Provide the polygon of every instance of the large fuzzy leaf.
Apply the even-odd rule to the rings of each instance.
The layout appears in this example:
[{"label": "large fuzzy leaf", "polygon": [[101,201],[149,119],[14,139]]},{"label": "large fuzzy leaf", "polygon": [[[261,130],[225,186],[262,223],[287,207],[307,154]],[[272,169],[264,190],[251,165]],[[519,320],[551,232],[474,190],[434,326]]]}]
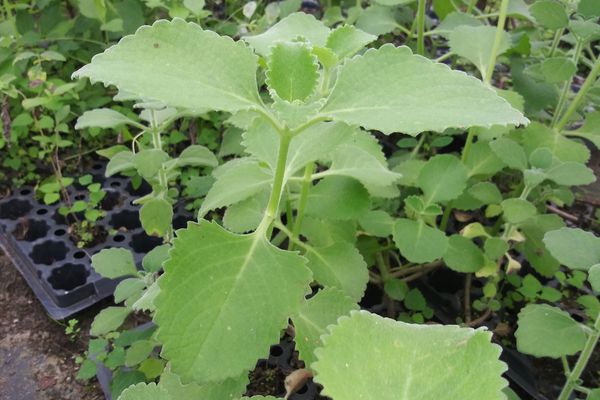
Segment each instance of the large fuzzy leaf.
[{"label": "large fuzzy leaf", "polygon": [[162,356],[171,362],[173,372],[181,376],[183,382],[195,381],[201,383],[218,381],[239,376],[242,372],[252,368],[257,359],[266,355],[270,345],[278,341],[280,330],[286,326],[289,316],[296,312],[309,288],[311,274],[305,265],[305,260],[298,254],[281,250],[271,245],[262,234],[240,235],[232,234],[216,224],[202,220],[199,224],[190,223],[187,229],[179,230],[169,260],[164,264],[165,274],[159,279],[160,293],[155,302],[157,309],[154,321],[158,324],[158,338],[163,345]]},{"label": "large fuzzy leaf", "polygon": [[107,85],[115,85],[119,90],[130,92],[141,98],[161,101],[170,106],[196,110],[203,109],[211,109],[233,112],[260,104],[256,81],[257,57],[243,43],[239,43],[210,31],[202,30],[198,25],[178,19],[171,21],[159,20],[152,25],[142,27],[133,35],[123,38],[120,42],[93,58],[91,63],[83,67],[75,73],[74,77],[87,77],[93,82],[101,82]]},{"label": "large fuzzy leaf", "polygon": [[491,332],[453,326],[407,324],[378,316],[364,311],[359,312],[353,311],[350,317],[342,317],[337,325],[330,328],[330,335],[322,337],[323,347],[315,351],[318,361],[312,365],[317,374],[315,379],[324,387],[323,394],[334,399],[388,400],[439,399],[475,399],[498,400],[506,398],[502,392],[507,383],[500,375],[506,370],[506,365],[499,360],[500,348],[490,342]]},{"label": "large fuzzy leaf", "polygon": [[329,246],[323,247],[309,247],[305,255],[309,261],[308,266],[313,272],[316,281],[325,286],[336,288],[342,291],[353,300],[357,302],[362,298],[368,282],[369,278],[367,266],[363,258],[357,249],[352,244],[344,242],[340,242]]},{"label": "large fuzzy leaf", "polygon": [[408,47],[395,47],[391,45],[385,45],[377,50],[369,50],[362,56],[356,56],[340,67],[338,78],[332,91],[321,113],[334,119],[381,131],[387,134],[394,132],[401,132],[412,135],[428,130],[439,131],[452,127],[484,126],[528,123],[527,119],[493,91],[478,80],[460,72],[450,70],[446,65],[435,63],[423,57],[413,55]]},{"label": "large fuzzy leaf", "polygon": [[336,323],[339,317],[348,314],[352,310],[358,309],[358,305],[354,302],[341,291],[334,288],[327,288],[320,291],[314,296],[305,302],[295,315],[292,318],[294,323],[296,335],[295,338],[296,345],[302,359],[308,367],[315,361],[314,350],[322,345],[321,336],[327,332],[327,327]]},{"label": "large fuzzy leaf", "polygon": [[277,93],[280,98],[289,102],[306,100],[315,90],[319,76],[317,59],[311,52],[311,50],[307,44],[298,42],[283,42],[277,44],[273,47],[268,61],[267,80],[268,86]]}]

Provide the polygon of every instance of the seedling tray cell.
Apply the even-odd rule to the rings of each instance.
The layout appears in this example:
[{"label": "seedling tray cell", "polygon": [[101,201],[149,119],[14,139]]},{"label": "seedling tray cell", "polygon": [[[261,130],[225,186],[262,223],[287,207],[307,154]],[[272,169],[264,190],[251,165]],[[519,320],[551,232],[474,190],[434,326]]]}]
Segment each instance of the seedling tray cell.
[{"label": "seedling tray cell", "polygon": [[[93,166],[91,172],[96,182],[100,182],[107,193],[101,204],[105,214],[96,224],[97,232],[101,233],[90,248],[78,248],[69,234],[69,220],[58,212],[59,205],[46,205],[37,200],[33,187],[22,187],[0,202],[0,246],[26,281],[51,317],[58,320],[66,318],[90,306],[111,295],[119,281],[100,277],[91,266],[91,256],[102,249],[113,247],[124,247],[132,250],[136,263],[140,266],[143,255],[162,242],[161,238],[150,237],[143,231],[138,218],[138,207],[131,202],[143,194],[144,189],[133,190],[128,179],[116,177],[106,179],[101,175],[104,165],[99,163]],[[69,195],[76,200],[86,200],[87,194],[84,188],[69,187]],[[175,218],[181,221],[191,219],[191,214],[179,209]]]}]

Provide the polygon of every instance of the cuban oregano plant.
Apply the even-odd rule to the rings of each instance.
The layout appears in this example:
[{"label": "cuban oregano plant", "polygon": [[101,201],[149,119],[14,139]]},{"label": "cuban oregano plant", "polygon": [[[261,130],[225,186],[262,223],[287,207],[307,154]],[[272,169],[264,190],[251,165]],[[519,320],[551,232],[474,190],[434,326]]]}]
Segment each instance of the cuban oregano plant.
[{"label": "cuban oregano plant", "polygon": [[[452,326],[415,326],[355,310],[370,277],[363,254],[357,250],[357,220],[366,225],[376,220],[365,217],[373,203],[397,198],[402,174],[389,169],[386,158],[370,130],[415,136],[424,131],[439,132],[449,128],[484,127],[525,124],[528,120],[487,85],[472,77],[413,54],[409,48],[390,45],[362,50],[376,38],[348,25],[330,29],[307,14],[292,14],[264,33],[235,41],[181,20],[159,21],[120,41],[74,74],[180,110],[212,110],[231,113],[230,123],[243,129],[244,154],[217,167],[212,174],[216,180],[200,208],[199,221],[177,231],[157,287],[154,321],[158,326],[155,337],[169,366],[158,384],[139,384],[124,391],[121,399],[156,398],[173,399],[196,398],[227,399],[242,396],[249,372],[292,320],[301,357],[329,397],[339,400],[352,397],[386,399],[445,396],[452,381],[453,397],[501,399],[506,382],[500,377],[506,366],[498,360],[499,348],[490,343],[490,332]],[[393,233],[402,254],[418,263],[439,258],[443,253],[423,255],[423,240],[438,240],[438,230],[431,224],[442,203],[453,199],[461,193],[451,182],[466,179],[466,170],[454,156],[438,156],[422,171],[419,186],[424,196],[412,196],[410,218],[370,225],[383,236]],[[324,288],[308,299],[313,282]],[[445,235],[440,246],[431,245],[433,253],[445,247]],[[448,179],[435,178],[442,171]]]}]

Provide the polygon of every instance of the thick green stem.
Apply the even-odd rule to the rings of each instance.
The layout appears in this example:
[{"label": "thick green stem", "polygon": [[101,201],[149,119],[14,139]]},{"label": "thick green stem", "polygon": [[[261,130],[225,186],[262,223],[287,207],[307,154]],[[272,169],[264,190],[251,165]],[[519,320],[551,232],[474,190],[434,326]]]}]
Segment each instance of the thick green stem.
[{"label": "thick green stem", "polygon": [[579,106],[581,102],[595,81],[600,70],[600,61],[596,61],[594,66],[590,72],[584,83],[575,97],[569,106],[564,115],[560,120],[555,126],[556,130],[561,131],[566,125]]},{"label": "thick green stem", "polygon": [[509,0],[502,0],[500,8],[500,13],[497,25],[496,33],[488,65],[488,68],[484,80],[486,83],[491,84],[492,77],[494,70],[496,62],[497,54],[500,48],[502,41],[502,37],[504,33],[504,29],[506,21],[509,2]]},{"label": "thick green stem", "polygon": [[266,232],[269,227],[276,217],[278,210],[282,192],[286,165],[289,148],[292,137],[288,129],[284,129],[280,135],[280,141],[278,153],[278,159],[271,193],[265,214],[257,230],[258,231]]},{"label": "thick green stem", "polygon": [[[552,128],[556,126],[559,120],[561,114],[566,102],[571,89],[571,85],[572,79],[570,79],[564,83],[563,88],[556,107],[551,124]],[[575,50],[573,57],[573,61],[575,65],[578,65],[579,59],[581,55],[583,47],[582,41],[578,41],[576,45]]]},{"label": "thick green stem", "polygon": [[417,19],[417,54],[421,55],[425,55],[424,37],[425,21],[425,16],[426,0],[418,0]]},{"label": "thick green stem", "polygon": [[[300,196],[298,204],[298,208],[295,221],[293,227],[293,236],[298,237],[300,233],[302,224],[304,218],[304,214],[308,198],[309,191],[312,183],[312,175],[314,171],[316,163],[312,162],[307,164],[305,168]],[[290,242],[289,250],[293,250],[293,244]]]},{"label": "thick green stem", "polygon": [[566,382],[557,400],[566,400],[570,399],[572,393],[577,386],[580,378],[600,338],[600,314],[596,319],[593,332],[589,334],[587,341],[576,363],[568,377]]},{"label": "thick green stem", "polygon": [[471,13],[475,7],[477,2],[477,0],[471,0],[468,5],[466,12],[467,14],[471,14]]}]

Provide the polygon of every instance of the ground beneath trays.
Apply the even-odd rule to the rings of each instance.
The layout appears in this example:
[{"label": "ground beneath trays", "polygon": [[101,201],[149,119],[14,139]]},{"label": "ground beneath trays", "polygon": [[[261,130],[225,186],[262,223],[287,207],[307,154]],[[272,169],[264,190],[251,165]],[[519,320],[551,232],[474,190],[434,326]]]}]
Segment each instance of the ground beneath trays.
[{"label": "ground beneath trays", "polygon": [[87,346],[87,333],[93,317],[105,304],[94,307],[77,316],[81,323],[81,333],[75,341],[71,341],[64,333],[64,326],[49,318],[25,282],[0,250],[0,372],[0,400],[99,400],[105,398],[96,382],[83,384],[76,381],[77,369],[75,357],[83,353]]}]

